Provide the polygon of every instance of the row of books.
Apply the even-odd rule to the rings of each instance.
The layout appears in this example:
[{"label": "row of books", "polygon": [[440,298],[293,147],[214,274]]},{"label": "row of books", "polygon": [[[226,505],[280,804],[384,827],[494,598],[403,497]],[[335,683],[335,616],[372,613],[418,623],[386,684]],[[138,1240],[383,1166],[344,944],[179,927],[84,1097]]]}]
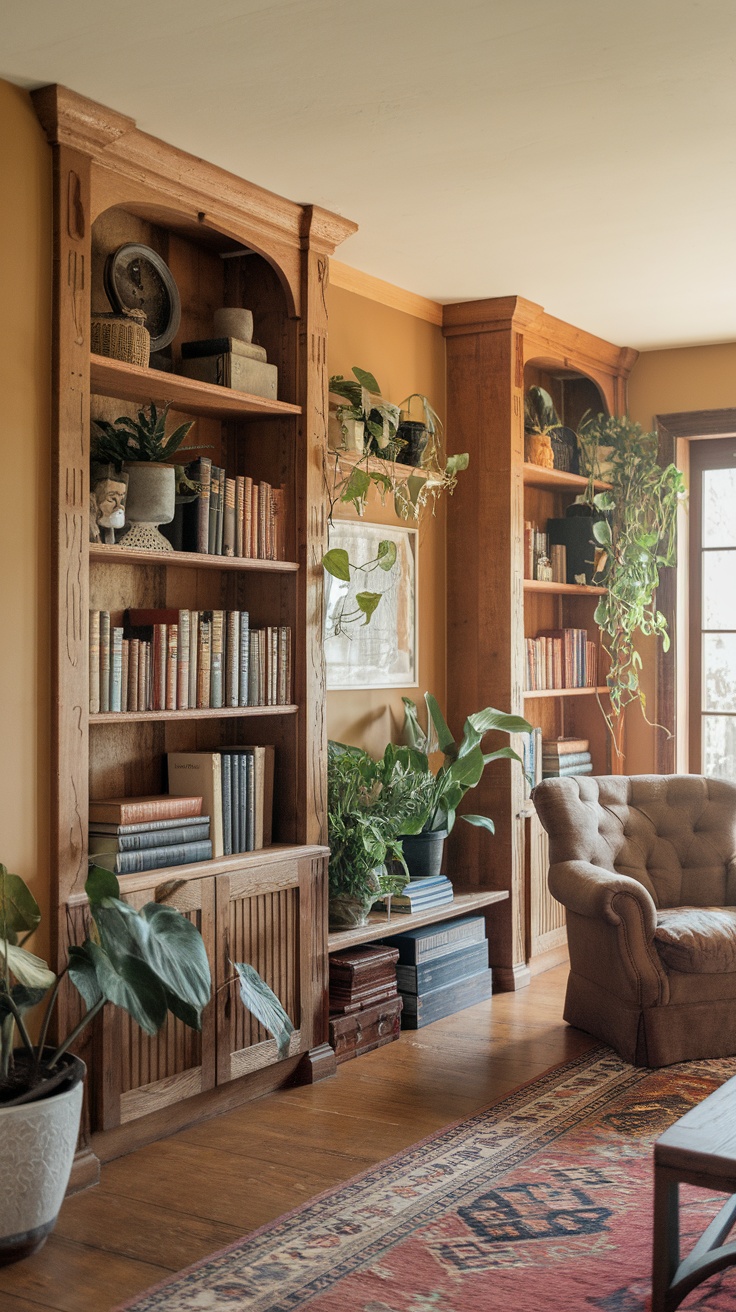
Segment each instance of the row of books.
[{"label": "row of books", "polygon": [[598,648],[595,642],[589,640],[585,629],[568,628],[540,633],[536,638],[531,637],[525,638],[526,658],[526,691],[545,690],[581,687],[597,687]]},{"label": "row of books", "polygon": [[410,880],[399,895],[392,895],[389,910],[409,914],[454,901],[453,900],[453,888],[449,879],[441,875]]},{"label": "row of books", "polygon": [[288,625],[251,629],[248,611],[200,611],[132,608],[126,611],[123,625],[114,625],[109,611],[91,610],[89,626],[89,713],[236,707],[290,705],[292,693],[292,634]]},{"label": "row of books", "polygon": [[285,539],[285,486],[275,487],[265,481],[257,481],[247,476],[229,477],[223,468],[213,465],[211,459],[203,456],[186,467],[187,476],[200,487],[197,498],[183,507],[182,550],[229,557],[286,560]]},{"label": "row of books", "polygon": [[212,856],[217,857],[256,850],[271,845],[272,837],[275,749],[272,745],[245,746],[235,745],[214,751],[170,752],[167,757],[169,793],[178,797],[195,791],[202,796],[204,808],[211,818]]},{"label": "row of books", "polygon": [[163,796],[137,798],[113,798],[89,802],[89,854],[94,863],[119,875],[123,875],[188,864],[212,859],[213,847],[210,835],[210,817],[204,813],[202,796]]},{"label": "row of books", "polygon": [[563,543],[550,546],[548,533],[539,530],[533,521],[525,521],[524,530],[524,578],[531,580],[538,580],[565,583],[567,579],[567,560],[566,547]]},{"label": "row of books", "polygon": [[457,920],[414,929],[386,940],[399,949],[399,960],[396,968],[397,984],[403,1004],[402,1028],[416,1029],[491,997],[492,979],[484,916],[469,916]]}]

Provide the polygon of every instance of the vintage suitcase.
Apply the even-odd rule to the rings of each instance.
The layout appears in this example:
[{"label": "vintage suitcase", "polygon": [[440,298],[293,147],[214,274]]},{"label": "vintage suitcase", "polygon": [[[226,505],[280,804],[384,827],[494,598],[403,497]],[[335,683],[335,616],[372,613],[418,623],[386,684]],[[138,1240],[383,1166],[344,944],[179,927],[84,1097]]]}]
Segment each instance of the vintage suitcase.
[{"label": "vintage suitcase", "polygon": [[329,1041],[335,1051],[337,1064],[396,1040],[400,1037],[402,998],[398,996],[373,1006],[348,1015],[339,1015],[329,1018]]}]

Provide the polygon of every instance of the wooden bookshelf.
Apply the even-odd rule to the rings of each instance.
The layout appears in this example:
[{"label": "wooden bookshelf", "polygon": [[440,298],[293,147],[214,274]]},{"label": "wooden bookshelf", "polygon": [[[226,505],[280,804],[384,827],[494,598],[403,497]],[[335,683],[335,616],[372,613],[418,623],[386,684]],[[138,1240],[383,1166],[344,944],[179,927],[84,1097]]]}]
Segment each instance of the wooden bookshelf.
[{"label": "wooden bookshelf", "polygon": [[[522,466],[523,483],[527,486],[531,486],[553,491],[563,490],[570,491],[580,494],[589,487],[589,481],[587,477],[556,469],[549,469],[526,462]],[[593,480],[593,487],[595,492],[610,490],[611,484],[600,480]]]},{"label": "wooden bookshelf", "polygon": [[[288,201],[141,133],[130,119],[55,85],[32,94],[54,155],[54,229],[53,474],[53,691],[51,829],[56,914],[51,951],[57,969],[65,965],[66,943],[84,938],[88,799],[165,793],[167,752],[275,745],[273,846],[261,851],[123,878],[122,893],[136,907],[157,897],[190,917],[202,932],[213,976],[213,997],[198,1035],[173,1019],[152,1039],[112,1007],[103,1012],[82,1053],[89,1066],[89,1119],[83,1127],[83,1180],[95,1179],[91,1133],[103,1156],[116,1155],[195,1119],[295,1080],[311,1080],[334,1071],[334,1055],[328,1047],[327,952],[326,743],[321,621],[322,556],[327,542],[323,458],[327,422],[325,289],[331,253],[356,225],[324,210]],[[228,472],[284,488],[286,562],[88,544],[90,421],[115,418],[153,401],[196,419],[186,459],[204,453]],[[127,607],[249,611],[253,628],[286,625],[292,630],[293,700],[291,705],[90,714],[88,610],[107,609],[119,626]],[[109,310],[102,277],[108,256],[126,241],[150,246],[165,260],[181,293],[182,323],[171,345],[172,372],[139,367],[90,353],[90,314]],[[212,311],[221,304],[252,309],[256,337],[278,369],[278,400],[269,400],[182,377],[181,342],[213,336]],[[250,961],[280,996],[296,1027],[290,1057],[278,1062],[274,1044],[240,1004],[230,961]],[[60,1028],[76,1018],[79,1000],[66,981],[60,994]]]},{"label": "wooden bookshelf", "polygon": [[368,924],[360,928],[330,932],[328,939],[328,951],[332,953],[378,939],[383,939],[422,926],[436,923],[482,910],[494,904],[508,899],[509,891],[482,889],[467,890],[457,889],[451,903],[412,914],[391,912],[390,920],[385,912],[374,911],[369,914]]},{"label": "wooden bookshelf", "polygon": [[524,578],[523,583],[524,593],[538,593],[553,596],[597,596],[604,595],[606,591],[605,587],[591,585],[569,584],[558,582],[550,582],[543,580],[535,580]]},{"label": "wooden bookshelf", "polygon": [[546,689],[526,690],[523,694],[524,700],[555,698],[566,698],[595,695],[600,696],[608,695],[608,688],[604,686],[594,687],[579,687],[556,689]]}]

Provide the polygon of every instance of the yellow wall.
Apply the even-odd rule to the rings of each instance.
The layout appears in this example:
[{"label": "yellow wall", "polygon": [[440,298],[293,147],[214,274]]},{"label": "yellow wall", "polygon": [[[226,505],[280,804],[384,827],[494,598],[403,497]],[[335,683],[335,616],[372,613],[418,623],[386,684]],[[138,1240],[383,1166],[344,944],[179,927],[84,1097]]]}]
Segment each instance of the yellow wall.
[{"label": "yellow wall", "polygon": [[[3,200],[0,206],[0,248],[3,254],[3,314],[0,320],[0,395],[2,399],[2,477],[0,481],[0,576],[2,580],[3,635],[0,644],[0,722],[3,731],[0,758],[0,861],[29,882],[44,910],[48,905],[49,869],[49,564],[50,336],[51,289],[51,153],[26,93],[0,80],[0,176],[3,182]],[[49,935],[43,929],[36,950],[45,949]]]},{"label": "yellow wall", "polygon": [[[653,427],[655,415],[675,412],[736,407],[736,342],[710,346],[643,352],[636,362],[629,381],[629,410],[632,417],[648,429]],[[654,770],[655,734],[662,731],[649,728],[636,710],[629,712],[627,723],[627,773],[645,773]],[[644,664],[643,686],[650,707],[654,706],[656,655],[653,640],[644,640],[640,648]]]},{"label": "yellow wall", "polygon": [[[439,327],[340,288],[330,287],[328,304],[329,314],[328,360],[330,373],[351,377],[353,365],[372,371],[387,399],[397,403],[413,392],[425,394],[443,418],[445,405],[444,341]],[[378,689],[374,691],[332,692],[328,694],[328,736],[364,747],[380,756],[388,740],[397,741],[403,724],[402,694],[418,700],[425,690],[433,692],[444,706],[446,673],[445,650],[445,521],[448,498],[442,497],[435,518],[425,512],[419,535],[419,688],[407,689]],[[389,503],[382,507],[378,495],[373,493],[364,518],[376,522],[400,524]],[[355,511],[345,506],[344,516],[355,518]]]}]

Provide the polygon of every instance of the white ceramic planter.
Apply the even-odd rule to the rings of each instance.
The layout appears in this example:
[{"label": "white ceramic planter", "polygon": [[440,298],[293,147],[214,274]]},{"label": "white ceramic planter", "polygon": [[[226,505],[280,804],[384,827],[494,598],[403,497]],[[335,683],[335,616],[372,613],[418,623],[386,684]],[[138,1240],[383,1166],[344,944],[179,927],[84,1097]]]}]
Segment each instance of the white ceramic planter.
[{"label": "white ceramic planter", "polygon": [[123,469],[128,478],[128,490],[126,502],[126,523],[133,525],[119,542],[122,546],[164,551],[172,551],[171,543],[158,531],[158,525],[171,522],[174,518],[176,486],[174,465],[142,461],[126,463]]},{"label": "white ceramic planter", "polygon": [[84,1065],[80,1061],[81,1075],[74,1087],[40,1101],[13,1107],[0,1108],[0,1266],[30,1255],[42,1246],[55,1224],[67,1187],[77,1142],[82,1104]]}]

